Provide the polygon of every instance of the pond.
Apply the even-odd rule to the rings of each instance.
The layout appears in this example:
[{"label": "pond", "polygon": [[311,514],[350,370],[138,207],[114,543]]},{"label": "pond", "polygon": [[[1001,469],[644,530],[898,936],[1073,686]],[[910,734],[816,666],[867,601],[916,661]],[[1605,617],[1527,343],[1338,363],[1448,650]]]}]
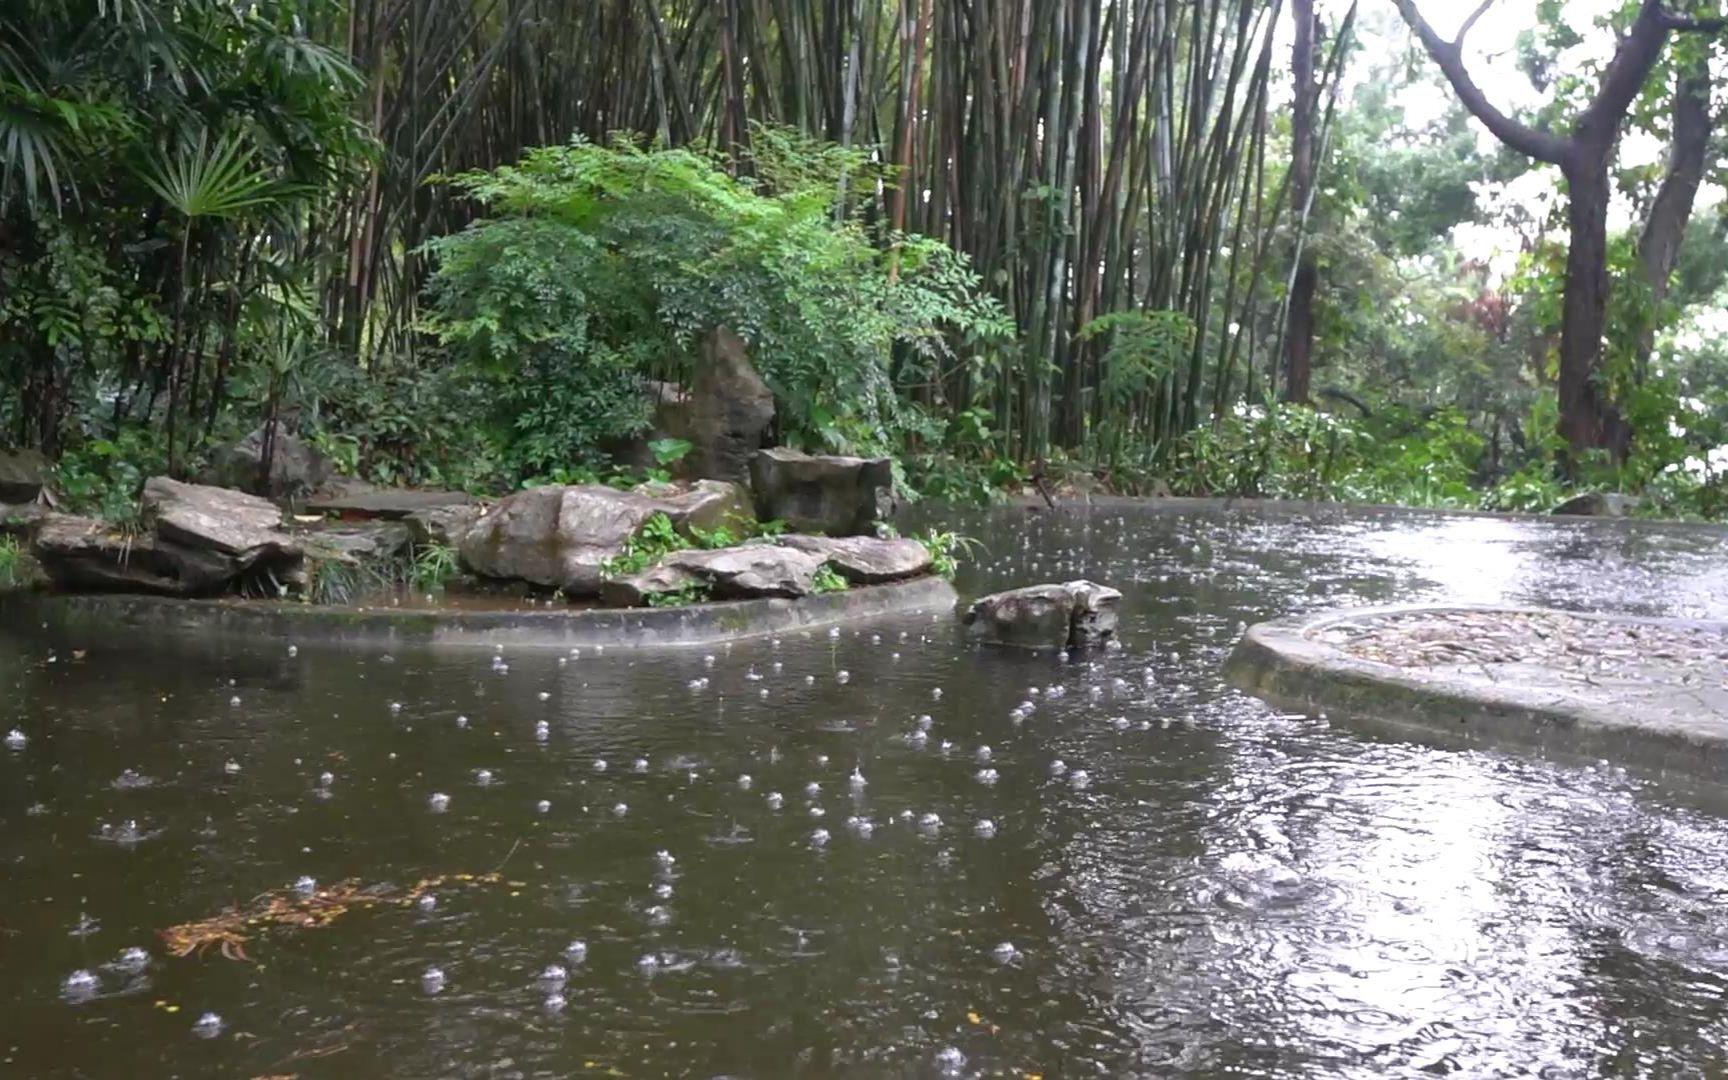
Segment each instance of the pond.
[{"label": "pond", "polygon": [[[1728,540],[1714,531],[1407,514],[1123,505],[1035,513],[1015,508],[939,517],[988,545],[958,582],[963,593],[1085,575],[1125,591],[1124,649],[1087,661],[967,648],[948,619],[904,618],[707,650],[385,654],[280,642],[65,640],[15,625],[0,635],[1,726],[26,738],[0,757],[0,1075],[39,1077],[1089,1076],[1720,1075],[1728,1066],[1728,833],[1720,799],[1611,766],[1433,745],[1270,709],[1223,686],[1218,669],[1244,622],[1327,606],[1446,598],[1728,618]],[[231,925],[245,939],[176,958],[159,931],[295,895],[296,886],[344,902],[322,926]]]}]

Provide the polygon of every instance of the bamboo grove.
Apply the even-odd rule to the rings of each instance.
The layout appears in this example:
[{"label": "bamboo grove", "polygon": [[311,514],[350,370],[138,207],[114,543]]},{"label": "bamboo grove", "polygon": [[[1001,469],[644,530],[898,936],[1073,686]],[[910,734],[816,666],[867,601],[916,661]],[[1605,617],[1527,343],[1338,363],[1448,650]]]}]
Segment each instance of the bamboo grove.
[{"label": "bamboo grove", "polygon": [[[1284,59],[1274,51],[1284,0],[589,0],[354,0],[351,9],[328,8],[317,33],[345,49],[370,86],[369,121],[386,152],[331,229],[348,262],[326,296],[332,323],[352,346],[407,351],[422,267],[413,254],[427,236],[459,227],[467,210],[428,178],[511,160],[529,147],[624,129],[675,145],[702,141],[730,151],[748,140],[754,124],[789,125],[845,146],[868,146],[899,170],[898,185],[855,193],[883,226],[933,235],[965,253],[1020,326],[1021,349],[996,364],[959,366],[928,391],[939,402],[987,401],[1010,424],[1020,455],[1040,456],[1052,445],[1076,446],[1102,425],[1152,446],[1238,400],[1263,396],[1276,373],[1285,285],[1306,205],[1293,206],[1285,167],[1268,156]],[[1110,348],[1110,334],[1082,334],[1100,315],[1133,312],[1181,312],[1183,330],[1148,357]],[[1349,19],[1314,42],[1323,78],[1336,86]],[[1111,373],[1112,361],[1151,369]]]},{"label": "bamboo grove", "polygon": [[[1102,439],[1146,455],[1235,401],[1265,399],[1278,378],[1289,288],[1314,187],[1312,174],[1293,183],[1285,160],[1288,57],[1277,47],[1285,0],[331,0],[274,0],[236,8],[210,0],[5,0],[0,36],[0,151],[5,167],[6,242],[26,282],[57,242],[46,218],[85,210],[90,231],[126,253],[128,283],[161,300],[146,332],[128,331],[112,418],[167,415],[169,456],[200,427],[207,435],[239,366],[234,353],[263,308],[301,313],[292,330],[265,328],[267,381],[282,382],[306,348],[340,351],[360,371],[412,368],[425,344],[418,309],[430,270],[427,241],[460,230],[478,211],[445,177],[516,161],[530,148],[630,131],[664,146],[713,146],[748,171],[751,140],[784,127],[868,153],[895,181],[863,180],[842,195],[888,248],[897,234],[924,234],[963,252],[1019,330],[1011,347],[974,351],[915,391],[935,411],[988,408],[1011,456],[1025,462]],[[38,356],[24,359],[24,415],[13,434],[52,449],[77,373],[56,369],[48,333]],[[1308,130],[1323,140],[1354,7],[1341,23],[1308,35]],[[267,131],[288,150],[274,182],[256,178],[225,114]],[[105,283],[58,272],[37,274],[38,312],[72,289],[101,294]],[[190,155],[150,143],[145,124],[197,132]],[[102,203],[148,205],[146,215],[94,216]],[[118,92],[135,120],[90,103]],[[137,160],[114,170],[79,168],[82,161]],[[262,81],[286,96],[277,108],[253,88]]]}]

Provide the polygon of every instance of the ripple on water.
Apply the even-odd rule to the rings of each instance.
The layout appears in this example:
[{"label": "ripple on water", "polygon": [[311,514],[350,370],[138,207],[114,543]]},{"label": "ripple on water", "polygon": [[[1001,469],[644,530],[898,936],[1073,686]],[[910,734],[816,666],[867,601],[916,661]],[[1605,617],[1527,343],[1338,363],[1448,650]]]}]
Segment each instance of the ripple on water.
[{"label": "ripple on water", "polygon": [[[25,873],[0,873],[0,911],[39,912],[42,925],[72,928],[87,910],[100,934],[23,936],[7,944],[9,1051],[24,1071],[146,1076],[209,1049],[236,1075],[270,1075],[327,1053],[349,1075],[575,1074],[593,1063],[631,1073],[766,1075],[937,1075],[958,1053],[962,1075],[1501,1075],[1519,1072],[1707,1075],[1728,1056],[1719,1008],[1728,987],[1728,834],[1715,812],[1621,773],[1477,749],[1447,749],[1271,710],[1222,686],[1217,669],[1240,625],[1293,610],[1433,595],[1728,615],[1727,543],[1698,532],[1627,543],[1596,531],[1477,519],[1109,509],[955,517],[951,524],[990,543],[962,590],[1082,575],[1127,587],[1123,651],[1090,658],[975,650],[926,617],[718,648],[704,654],[399,652],[394,664],[360,654],[207,641],[172,663],[137,648],[109,650],[104,679],[70,679],[63,667],[18,668],[28,749],[0,756],[0,810]],[[300,877],[395,886],[444,877],[420,903],[348,912],[324,930],[250,930],[247,949],[260,966],[100,961],[168,924],[206,916]],[[181,1006],[179,1026],[147,1025],[108,998],[143,993]],[[197,794],[127,778],[202,776],[226,760],[245,767]],[[222,1018],[212,1047],[189,1048],[186,1029],[207,1010]],[[76,1009],[62,982],[81,965],[99,985]],[[149,845],[128,856],[112,850],[127,820]]]}]

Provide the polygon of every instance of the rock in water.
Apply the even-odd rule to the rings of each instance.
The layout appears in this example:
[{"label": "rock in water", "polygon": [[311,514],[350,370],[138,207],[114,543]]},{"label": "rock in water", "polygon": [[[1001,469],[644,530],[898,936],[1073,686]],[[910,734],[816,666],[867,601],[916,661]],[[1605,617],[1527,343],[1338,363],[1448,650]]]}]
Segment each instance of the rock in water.
[{"label": "rock in water", "polygon": [[839,456],[812,456],[792,449],[776,448],[757,452],[750,462],[750,476],[756,499],[757,514],[764,520],[782,520],[794,531],[840,536],[871,535],[877,522],[887,520],[895,509],[891,458],[868,459]]},{"label": "rock in water", "polygon": [[751,456],[760,448],[776,414],[772,392],[749,361],[744,340],[733,331],[718,327],[703,338],[688,400],[689,439],[693,444],[689,465],[691,475],[743,484],[751,479]]},{"label": "rock in water", "polygon": [[1554,507],[1551,513],[1558,516],[1581,516],[1619,518],[1631,516],[1641,506],[1642,500],[1636,496],[1619,493],[1596,492],[1575,496]]},{"label": "rock in water", "polygon": [[780,537],[777,542],[781,546],[820,555],[847,583],[862,585],[886,583],[925,575],[931,571],[932,560],[928,550],[916,540],[905,538],[881,539],[866,536],[831,537],[794,534]]},{"label": "rock in water", "polygon": [[[335,471],[329,459],[312,444],[287,431],[281,422],[270,425],[262,425],[237,442],[217,449],[212,456],[211,466],[202,479],[209,484],[273,498],[293,498],[310,494],[328,481]],[[263,474],[265,443],[273,435],[269,476]]]},{"label": "rock in water", "polygon": [[1120,591],[1086,581],[1077,581],[1064,584],[1038,585],[991,595],[978,600],[961,616],[969,637],[977,641],[1034,648],[1046,647],[1085,649],[1104,645],[1116,635],[1119,619]]}]

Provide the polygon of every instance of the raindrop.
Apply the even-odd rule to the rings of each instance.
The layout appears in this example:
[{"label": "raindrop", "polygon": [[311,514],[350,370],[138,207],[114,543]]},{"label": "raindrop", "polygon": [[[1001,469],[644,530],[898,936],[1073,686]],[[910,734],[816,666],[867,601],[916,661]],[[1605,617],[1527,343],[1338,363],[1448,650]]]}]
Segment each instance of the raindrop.
[{"label": "raindrop", "polygon": [[828,830],[821,828],[817,828],[811,835],[810,842],[813,847],[823,847],[829,842],[830,836]]},{"label": "raindrop", "polygon": [[5,745],[7,749],[14,751],[21,751],[26,745],[28,740],[26,735],[19,729],[11,729],[5,737]]},{"label": "raindrop", "polygon": [[213,1012],[206,1012],[199,1017],[193,1026],[192,1031],[195,1036],[205,1039],[211,1039],[219,1035],[223,1027],[223,1022],[219,1015]]},{"label": "raindrop", "polygon": [[536,804],[536,811],[541,814],[549,813],[551,809],[551,801],[543,799]]},{"label": "raindrop", "polygon": [[612,812],[615,817],[622,817],[626,815],[628,808],[624,802],[618,802],[612,808]]},{"label": "raindrop", "polygon": [[1011,963],[1017,955],[1017,951],[1013,943],[1003,942],[993,947],[991,955],[996,962],[1003,964]]},{"label": "raindrop", "polygon": [[293,887],[296,894],[302,897],[309,897],[316,892],[317,887],[315,879],[310,876],[303,875],[295,881]]},{"label": "raindrop", "polygon": [[447,794],[439,793],[432,794],[428,801],[429,808],[435,813],[442,813],[446,811],[451,800]]},{"label": "raindrop", "polygon": [[81,1002],[94,997],[99,987],[97,976],[89,970],[79,969],[66,976],[61,985],[61,993],[68,1001]]},{"label": "raindrop", "polygon": [[978,837],[986,839],[992,838],[996,835],[997,829],[996,825],[992,819],[981,819],[974,825],[974,832]]},{"label": "raindrop", "polygon": [[445,982],[445,975],[441,968],[434,966],[430,966],[421,974],[420,981],[422,990],[428,994],[437,994],[442,990]]},{"label": "raindrop", "polygon": [[140,947],[132,946],[121,951],[116,961],[116,967],[123,971],[134,973],[142,971],[148,966],[149,958],[147,951]]},{"label": "raindrop", "polygon": [[585,962],[588,950],[587,942],[580,940],[574,940],[565,947],[564,954],[569,963],[578,964]]},{"label": "raindrop", "polygon": [[766,798],[766,802],[770,810],[779,810],[783,805],[783,796],[777,792],[771,792]]},{"label": "raindrop", "polygon": [[562,985],[567,981],[568,973],[564,966],[552,963],[542,970],[539,977],[541,982],[550,985]]},{"label": "raindrop", "polygon": [[739,776],[737,783],[740,790],[749,790],[753,785],[753,777],[749,774],[743,774]]},{"label": "raindrop", "polygon": [[482,768],[474,771],[473,776],[475,783],[481,786],[485,786],[490,785],[493,781],[493,773],[488,769]]}]

